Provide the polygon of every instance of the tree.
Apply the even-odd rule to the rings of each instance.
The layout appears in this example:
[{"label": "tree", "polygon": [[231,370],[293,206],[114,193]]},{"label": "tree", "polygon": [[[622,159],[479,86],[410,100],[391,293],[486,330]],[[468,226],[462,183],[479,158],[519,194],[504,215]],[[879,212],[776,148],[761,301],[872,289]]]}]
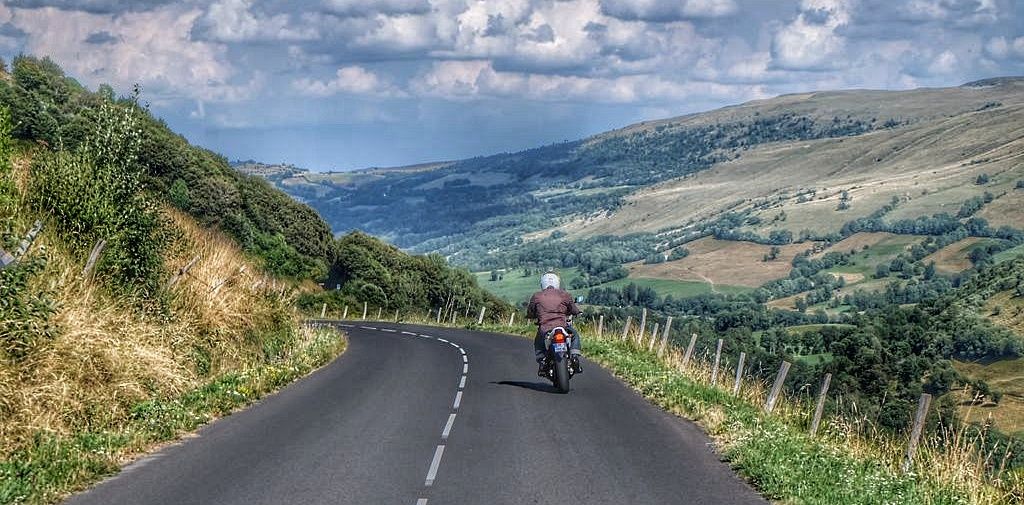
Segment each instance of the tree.
[{"label": "tree", "polygon": [[975,184],[978,185],[984,185],[989,183],[990,182],[990,178],[989,174],[985,173],[981,173],[976,179]]}]

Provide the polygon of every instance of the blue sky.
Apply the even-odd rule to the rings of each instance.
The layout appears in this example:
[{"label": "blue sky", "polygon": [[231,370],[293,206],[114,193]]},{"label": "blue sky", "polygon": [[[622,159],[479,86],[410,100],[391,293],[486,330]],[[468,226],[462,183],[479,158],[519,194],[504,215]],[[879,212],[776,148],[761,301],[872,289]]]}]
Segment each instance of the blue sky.
[{"label": "blue sky", "polygon": [[318,170],[397,165],[516,150],[584,136],[642,120],[673,116],[791,92],[844,88],[904,89],[925,86],[949,86],[986,77],[1024,74],[1024,2],[1013,0],[458,0],[219,0],[211,2],[156,0],[4,0],[0,5],[0,54],[49,56],[91,89],[106,82],[125,92],[138,82],[153,111],[194,142],[233,158],[293,163]]}]

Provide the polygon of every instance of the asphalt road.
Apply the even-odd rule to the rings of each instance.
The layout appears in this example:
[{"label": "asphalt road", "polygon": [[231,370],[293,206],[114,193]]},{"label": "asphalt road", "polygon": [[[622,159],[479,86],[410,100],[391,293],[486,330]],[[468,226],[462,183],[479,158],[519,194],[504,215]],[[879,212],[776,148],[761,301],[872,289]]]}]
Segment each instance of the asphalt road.
[{"label": "asphalt road", "polygon": [[571,393],[561,396],[536,375],[531,342],[522,338],[461,330],[348,321],[349,348],[340,359],[252,407],[204,427],[196,435],[141,460],[87,492],[72,497],[67,503],[78,505],[213,504],[225,505],[292,504],[610,504],[762,504],[767,503],[721,462],[698,427],[658,409],[597,366],[584,362],[586,372],[573,378]]}]

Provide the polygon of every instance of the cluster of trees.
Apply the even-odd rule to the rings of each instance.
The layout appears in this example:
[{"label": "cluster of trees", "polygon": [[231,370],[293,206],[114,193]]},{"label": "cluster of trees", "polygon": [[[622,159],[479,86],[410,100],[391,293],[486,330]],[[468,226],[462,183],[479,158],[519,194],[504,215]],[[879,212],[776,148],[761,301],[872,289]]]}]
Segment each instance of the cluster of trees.
[{"label": "cluster of trees", "polygon": [[983,195],[974,197],[964,202],[957,214],[957,217],[963,219],[971,217],[977,212],[986,204],[991,203],[994,199],[994,195],[986,191]]},{"label": "cluster of trees", "polygon": [[508,304],[479,286],[475,276],[465,270],[449,266],[445,259],[438,255],[410,255],[389,244],[361,232],[352,232],[336,240],[335,258],[326,281],[327,291],[304,295],[299,301],[300,307],[310,310],[319,310],[324,302],[334,311],[342,310],[345,304],[355,308],[363,303],[388,310],[407,311],[443,307],[448,311],[487,306],[490,315],[508,314],[511,308]]},{"label": "cluster of trees", "polygon": [[50,60],[19,56],[13,60],[10,71],[3,69],[6,78],[0,79],[0,105],[6,106],[16,119],[12,133],[15,138],[39,143],[50,152],[75,152],[88,142],[90,135],[103,127],[101,109],[106,106],[129,116],[135,125],[131,140],[135,150],[132,171],[138,174],[138,184],[150,194],[184,210],[206,224],[218,226],[236,238],[248,252],[261,259],[268,271],[301,279],[322,275],[331,261],[332,233],[325,221],[308,207],[296,202],[261,179],[242,175],[232,169],[224,158],[207,150],[193,146],[136,103],[134,96],[118,98],[110,86],[102,86],[95,93],[85,89]]}]

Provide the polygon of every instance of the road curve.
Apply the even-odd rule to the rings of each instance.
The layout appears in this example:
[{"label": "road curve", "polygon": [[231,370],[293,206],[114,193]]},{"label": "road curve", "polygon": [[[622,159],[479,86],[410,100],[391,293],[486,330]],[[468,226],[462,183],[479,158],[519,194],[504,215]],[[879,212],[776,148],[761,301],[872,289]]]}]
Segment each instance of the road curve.
[{"label": "road curve", "polygon": [[578,503],[597,504],[767,504],[712,451],[709,439],[696,426],[658,409],[603,370],[591,364],[572,381],[573,392],[561,396],[536,376],[530,341],[516,337],[454,329],[362,322],[345,322],[350,346],[340,359],[252,407],[202,428],[196,435],[127,466],[120,474],[65,502],[76,505],[216,504],[223,505],[295,504],[401,504],[412,505],[547,504]]}]

